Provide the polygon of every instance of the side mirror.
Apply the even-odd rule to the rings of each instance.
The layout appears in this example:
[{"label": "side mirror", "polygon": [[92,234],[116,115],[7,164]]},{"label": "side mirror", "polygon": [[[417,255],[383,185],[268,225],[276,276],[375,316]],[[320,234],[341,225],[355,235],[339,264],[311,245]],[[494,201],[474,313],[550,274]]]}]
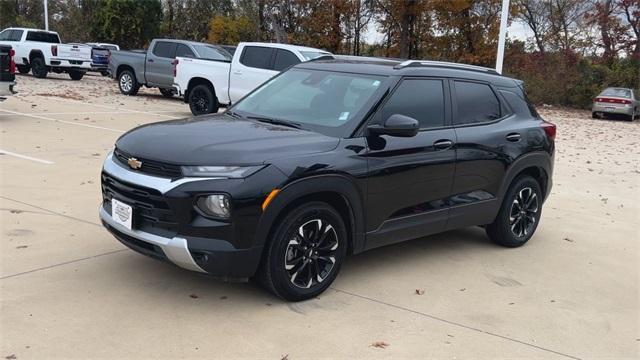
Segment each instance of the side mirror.
[{"label": "side mirror", "polygon": [[400,114],[393,114],[385,121],[383,125],[374,124],[367,127],[369,134],[382,135],[386,135],[398,137],[413,137],[419,132],[419,123],[416,119]]}]

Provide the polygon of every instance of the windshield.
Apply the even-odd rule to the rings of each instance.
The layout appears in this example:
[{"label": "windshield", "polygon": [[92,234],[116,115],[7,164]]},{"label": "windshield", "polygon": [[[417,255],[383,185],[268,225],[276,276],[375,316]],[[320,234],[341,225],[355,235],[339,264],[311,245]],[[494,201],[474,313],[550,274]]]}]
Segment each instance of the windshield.
[{"label": "windshield", "polygon": [[631,98],[631,91],[627,89],[613,88],[608,88],[603,91],[600,95],[605,96],[611,96],[627,98]]},{"label": "windshield", "polygon": [[342,132],[339,128],[345,126],[357,118],[364,106],[375,94],[385,77],[379,76],[300,69],[291,69],[274,78],[236,104],[231,110],[245,117],[257,117],[281,120],[298,124],[303,128],[312,129],[322,133],[335,135]]},{"label": "windshield", "polygon": [[194,46],[201,59],[231,61],[231,56],[226,50],[207,45],[194,45]]},{"label": "windshield", "polygon": [[312,60],[321,56],[331,56],[332,54],[328,52],[316,51],[300,51],[301,55],[305,58],[306,61]]}]

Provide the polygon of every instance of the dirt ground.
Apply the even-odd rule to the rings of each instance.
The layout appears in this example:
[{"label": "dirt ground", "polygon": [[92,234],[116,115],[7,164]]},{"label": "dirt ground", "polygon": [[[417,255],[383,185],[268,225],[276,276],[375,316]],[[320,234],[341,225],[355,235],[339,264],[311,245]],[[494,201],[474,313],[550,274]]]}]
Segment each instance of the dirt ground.
[{"label": "dirt ground", "polygon": [[0,305],[0,357],[8,359],[70,358],[249,358],[282,359],[321,358],[609,358],[640,358],[639,278],[640,274],[640,122],[591,120],[589,112],[539,109],[544,117],[558,126],[555,183],[536,235],[523,248],[507,249],[491,244],[481,228],[467,228],[375,250],[349,259],[332,287],[319,298],[297,304],[284,303],[252,284],[224,283],[141,256],[120,245],[100,224],[96,211],[101,198],[99,178],[102,161],[119,134],[139,124],[189,116],[188,106],[177,99],[163,99],[156,89],[144,90],[136,98],[119,95],[116,82],[92,74],[78,82],[54,73],[47,79],[18,76],[18,94],[0,105]]}]

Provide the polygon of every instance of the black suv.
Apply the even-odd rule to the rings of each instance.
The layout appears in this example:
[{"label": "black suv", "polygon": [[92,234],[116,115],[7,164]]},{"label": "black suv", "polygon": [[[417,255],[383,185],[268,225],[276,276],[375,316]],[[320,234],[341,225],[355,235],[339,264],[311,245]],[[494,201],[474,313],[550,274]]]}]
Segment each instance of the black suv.
[{"label": "black suv", "polygon": [[318,295],[332,283],[347,255],[460,227],[482,225],[492,240],[507,247],[521,246],[531,238],[540,220],[542,205],[552,186],[555,126],[543,120],[527,100],[521,83],[485,68],[441,62],[321,60],[298,64],[267,82],[223,113],[141,126],[122,136],[105,162],[102,173],[103,202],[99,210],[103,224],[119,241],[138,252],[188,269],[225,278],[256,278],[275,294],[287,300],[298,301]]}]

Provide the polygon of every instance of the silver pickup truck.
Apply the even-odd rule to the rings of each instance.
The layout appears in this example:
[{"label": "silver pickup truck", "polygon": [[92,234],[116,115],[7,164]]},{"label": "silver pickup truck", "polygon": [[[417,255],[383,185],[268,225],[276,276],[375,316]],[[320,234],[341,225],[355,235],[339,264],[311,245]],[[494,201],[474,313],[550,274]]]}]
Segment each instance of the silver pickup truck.
[{"label": "silver pickup truck", "polygon": [[125,95],[136,95],[141,86],[152,87],[157,87],[164,97],[172,97],[175,93],[173,86],[175,57],[206,58],[213,52],[223,53],[230,57],[226,50],[218,46],[205,43],[171,39],[153,39],[148,50],[118,51],[111,51],[111,57],[109,63],[109,74],[118,81],[120,92]]}]

